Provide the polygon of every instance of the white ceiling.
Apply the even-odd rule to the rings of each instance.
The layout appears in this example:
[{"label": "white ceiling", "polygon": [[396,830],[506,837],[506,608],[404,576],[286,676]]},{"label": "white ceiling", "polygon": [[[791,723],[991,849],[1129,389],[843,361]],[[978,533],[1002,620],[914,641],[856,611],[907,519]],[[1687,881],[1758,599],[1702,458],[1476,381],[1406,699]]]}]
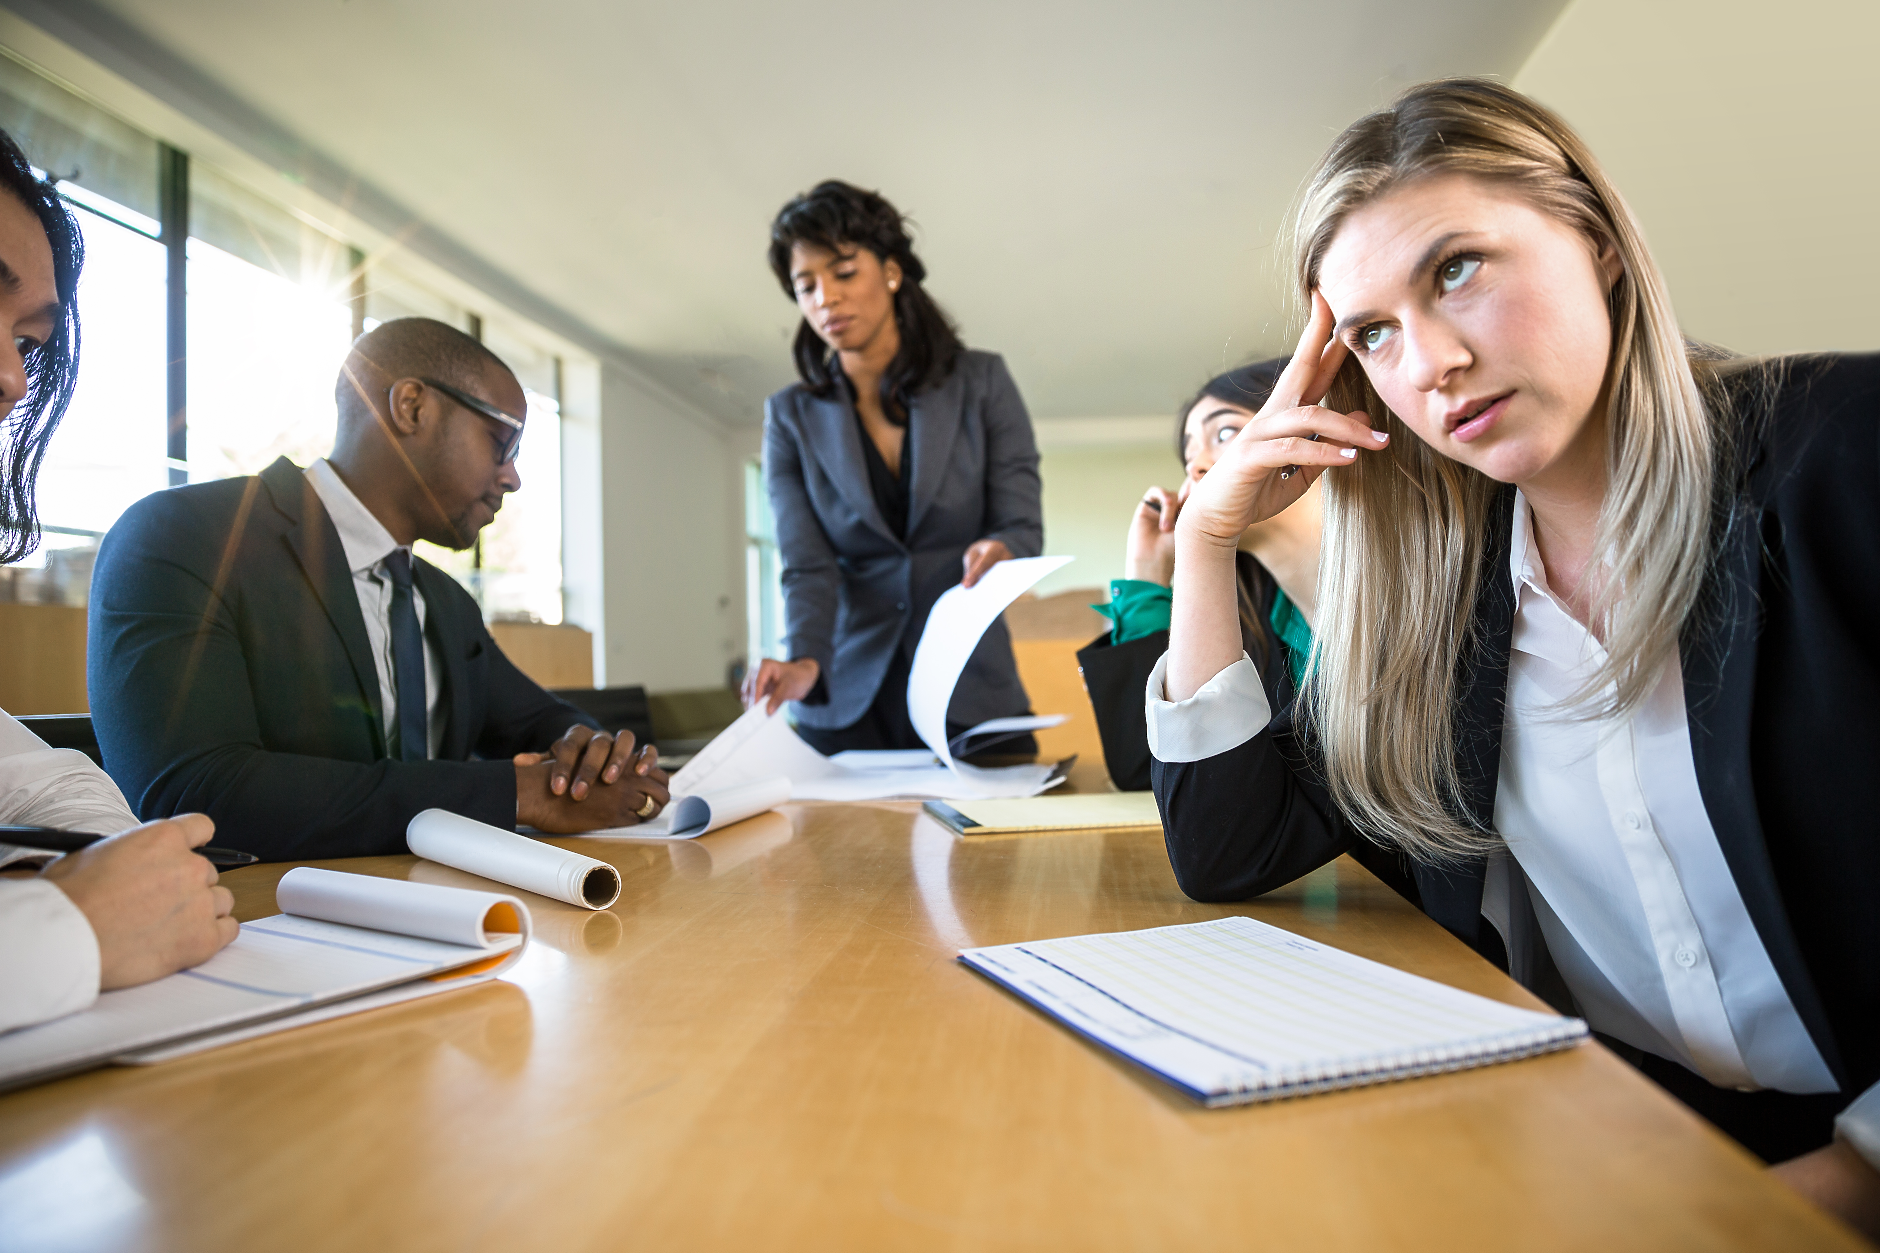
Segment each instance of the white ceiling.
[{"label": "white ceiling", "polygon": [[768,221],[785,198],[831,175],[880,189],[916,220],[931,291],[958,319],[970,344],[1004,353],[1037,417],[1163,414],[1212,371],[1284,347],[1285,325],[1270,245],[1284,208],[1317,154],[1339,127],[1412,81],[1453,72],[1514,76],[1564,0],[1293,0],[1042,3],[611,3],[587,0],[96,0],[190,67],[517,281],[630,351],[676,390],[728,423],[756,423],[764,394],[792,378],[786,349],[796,314],[763,263]]}]

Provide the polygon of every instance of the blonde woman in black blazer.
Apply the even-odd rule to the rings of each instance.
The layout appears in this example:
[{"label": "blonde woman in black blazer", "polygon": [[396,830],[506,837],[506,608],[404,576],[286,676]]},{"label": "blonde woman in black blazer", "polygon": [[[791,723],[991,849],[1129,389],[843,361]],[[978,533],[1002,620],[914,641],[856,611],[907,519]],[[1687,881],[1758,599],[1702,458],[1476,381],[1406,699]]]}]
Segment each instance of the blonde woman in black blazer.
[{"label": "blonde woman in black blazer", "polygon": [[[1170,652],[1149,683],[1147,721],[1170,856],[1184,890],[1204,900],[1261,894],[1368,840],[1408,855],[1423,910],[1560,1007],[1579,1013],[1661,1084],[1770,1162],[1797,1188],[1880,1234],[1880,772],[1880,556],[1880,355],[1735,364],[1687,349],[1639,226],[1586,147],[1561,120],[1507,87],[1460,79],[1423,85],[1341,134],[1308,184],[1295,228],[1297,280],[1312,319],[1272,398],[1191,494],[1179,520]],[[1323,476],[1327,510],[1313,672],[1290,709],[1270,711],[1240,652],[1232,595],[1232,539]]]}]

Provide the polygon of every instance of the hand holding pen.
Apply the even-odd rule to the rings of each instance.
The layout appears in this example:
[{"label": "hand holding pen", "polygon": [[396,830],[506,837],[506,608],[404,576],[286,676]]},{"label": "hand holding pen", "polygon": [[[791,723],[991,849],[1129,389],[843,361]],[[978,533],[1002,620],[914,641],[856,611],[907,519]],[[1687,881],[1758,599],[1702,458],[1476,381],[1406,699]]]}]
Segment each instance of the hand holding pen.
[{"label": "hand holding pen", "polygon": [[[194,814],[155,822],[109,838],[91,837],[84,846],[53,863],[39,877],[56,885],[84,915],[98,940],[100,987],[105,990],[144,983],[202,963],[234,939],[240,927],[232,917],[233,896],[219,884],[216,868],[199,855],[214,832],[213,822],[204,815]],[[0,838],[25,844],[28,831],[0,829]]]}]

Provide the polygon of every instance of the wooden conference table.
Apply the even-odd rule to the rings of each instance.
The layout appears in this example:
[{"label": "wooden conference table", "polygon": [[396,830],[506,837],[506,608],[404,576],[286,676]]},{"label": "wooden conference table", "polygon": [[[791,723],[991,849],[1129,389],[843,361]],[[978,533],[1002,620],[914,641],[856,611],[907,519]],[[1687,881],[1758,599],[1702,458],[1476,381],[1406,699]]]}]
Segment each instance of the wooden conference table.
[{"label": "wooden conference table", "polygon": [[[622,869],[626,889],[614,909],[595,914],[531,896],[536,942],[506,980],[142,1070],[109,1069],[0,1097],[0,1247],[8,1249],[344,1250],[865,1249],[1854,1249],[1868,1247],[1767,1178],[1751,1160],[1599,1046],[1466,1073],[1236,1109],[1205,1111],[956,964],[959,947],[1246,914],[1499,1000],[1535,1002],[1348,859],[1254,903],[1216,908],[1183,898],[1154,832],[962,840],[901,804],[796,805],[687,844],[567,842]],[[400,856],[327,864],[350,871],[485,886],[484,881]],[[228,873],[242,919],[272,914],[276,864]]]}]

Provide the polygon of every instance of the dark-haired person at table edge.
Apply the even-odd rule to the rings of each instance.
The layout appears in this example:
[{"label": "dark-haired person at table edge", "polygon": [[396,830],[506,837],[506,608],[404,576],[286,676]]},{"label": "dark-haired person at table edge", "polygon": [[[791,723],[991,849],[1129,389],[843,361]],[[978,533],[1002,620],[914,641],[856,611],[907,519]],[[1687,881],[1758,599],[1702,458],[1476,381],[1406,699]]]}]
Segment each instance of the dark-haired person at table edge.
[{"label": "dark-haired person at table edge", "polygon": [[[198,813],[140,826],[113,782],[83,752],[49,746],[21,723],[0,711],[0,823],[104,834],[112,837],[64,856],[0,843],[0,1033],[84,1010],[105,990],[145,983],[205,961],[234,938],[233,898],[209,862],[192,851],[212,838],[213,824]],[[75,390],[80,336],[76,298],[85,254],[78,225],[53,186],[39,180],[11,137],[0,130],[0,322],[9,332],[0,343],[0,562],[15,562],[38,546],[34,474]]]},{"label": "dark-haired person at table edge", "polygon": [[258,475],[159,491],[131,507],[103,540],[92,583],[88,665],[94,720],[108,770],[146,818],[197,809],[215,819],[219,842],[276,861],[404,852],[406,824],[432,806],[508,829],[522,823],[553,834],[629,825],[654,815],[668,798],[653,748],[600,732],[591,719],[524,676],[495,645],[474,599],[448,576],[410,552],[415,539],[466,549],[521,483],[514,460],[526,422],[525,394],[512,372],[480,343],[442,323],[416,317],[386,322],[356,340],[337,380],[338,432],[333,453],[304,470],[282,457]]},{"label": "dark-haired person at table edge", "polygon": [[[1175,572],[1174,528],[1190,488],[1213,466],[1220,447],[1234,438],[1265,402],[1286,361],[1282,359],[1243,366],[1210,379],[1176,415],[1175,449],[1183,464],[1184,482],[1176,491],[1150,486],[1133,513],[1126,538],[1124,578],[1111,581],[1109,603],[1094,607],[1112,619],[1112,628],[1076,654],[1094,711],[1110,778],[1120,791],[1149,790],[1150,766],[1142,696],[1150,671],[1167,648],[1171,589]],[[1287,705],[1304,674],[1310,648],[1320,537],[1319,495],[1312,491],[1289,509],[1247,529],[1235,556],[1238,611],[1244,646],[1260,672],[1274,709]]]},{"label": "dark-haired person at table edge", "polygon": [[[794,701],[793,719],[800,737],[821,752],[921,748],[908,714],[906,692],[912,657],[935,601],[956,583],[971,586],[999,560],[1038,555],[1043,545],[1038,455],[1024,403],[1001,357],[967,349],[923,285],[926,274],[897,209],[879,194],[830,180],[786,204],[772,224],[769,259],[774,275],[802,312],[793,352],[801,381],[768,398],[763,466],[781,554],[789,661],[765,660],[746,677],[745,703]],[[950,737],[986,719],[1030,713],[1004,623],[994,621],[961,674],[946,718]],[[1035,754],[1036,739],[1028,734],[999,746],[1000,754]]]}]

